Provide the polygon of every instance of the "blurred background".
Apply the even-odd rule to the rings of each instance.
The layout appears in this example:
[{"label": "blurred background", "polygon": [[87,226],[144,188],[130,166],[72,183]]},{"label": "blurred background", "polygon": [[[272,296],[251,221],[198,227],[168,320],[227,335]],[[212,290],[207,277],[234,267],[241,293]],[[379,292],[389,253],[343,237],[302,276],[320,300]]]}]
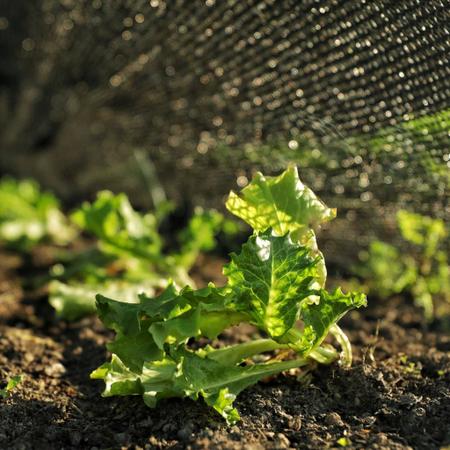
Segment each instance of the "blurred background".
[{"label": "blurred background", "polygon": [[338,216],[320,236],[329,263],[344,266],[354,262],[374,238],[402,243],[396,229],[395,213],[402,209],[445,220],[449,215],[448,197],[450,154],[450,4],[449,0],[353,1],[329,0],[199,1],[125,0],[0,0],[0,173],[34,178],[71,205],[104,188],[128,193],[135,205],[152,206],[144,180],[162,186],[168,198],[189,209],[194,205],[221,207],[227,191],[244,187],[257,169],[267,174],[279,173],[290,160],[298,164],[301,178],[330,206],[338,208]]}]

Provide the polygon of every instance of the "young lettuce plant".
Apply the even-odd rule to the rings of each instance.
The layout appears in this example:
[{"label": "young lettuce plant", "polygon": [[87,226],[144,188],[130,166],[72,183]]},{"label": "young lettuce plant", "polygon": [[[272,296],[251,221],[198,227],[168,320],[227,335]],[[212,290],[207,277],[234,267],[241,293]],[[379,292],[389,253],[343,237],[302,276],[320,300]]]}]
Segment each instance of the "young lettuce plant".
[{"label": "young lettuce plant", "polygon": [[[231,225],[216,211],[197,208],[179,238],[179,250],[166,255],[163,251],[164,242],[159,230],[160,223],[171,209],[167,202],[161,201],[153,213],[142,214],[134,210],[125,194],[116,195],[107,191],[100,192],[93,203],[86,202],[71,215],[72,223],[62,212],[57,198],[50,193],[41,191],[38,184],[31,180],[17,181],[11,178],[3,178],[0,182],[0,243],[9,248],[24,252],[30,251],[37,243],[59,244],[56,264],[52,267],[48,276],[41,276],[32,280],[37,285],[49,284],[49,300],[59,316],[65,319],[74,320],[95,312],[95,293],[101,291],[112,297],[117,297],[130,302],[135,301],[139,292],[153,293],[156,288],[166,287],[169,277],[180,285],[195,285],[188,275],[200,252],[212,250],[216,244],[216,235],[221,231],[228,231]],[[98,247],[76,252],[65,248],[78,234],[75,226],[96,237]]]},{"label": "young lettuce plant", "polygon": [[61,212],[58,200],[50,193],[42,191],[37,183],[31,180],[17,181],[11,178],[5,177],[0,182],[0,242],[11,248],[24,252],[29,252],[37,243],[48,242],[60,245],[64,245],[71,241],[76,235],[75,229]]},{"label": "young lettuce plant", "polygon": [[[313,228],[334,217],[335,211],[328,208],[299,179],[297,169],[292,165],[279,177],[265,177],[259,173],[240,195],[231,192],[226,205],[229,210],[252,226],[254,231],[239,253],[231,255],[231,261],[223,268],[228,282],[220,288],[211,283],[207,288],[195,290],[188,286],[180,290],[171,284],[156,298],[142,294],[132,305],[97,294],[98,315],[105,325],[116,332],[115,340],[107,346],[112,354],[111,360],[94,371],[90,377],[105,381],[104,396],[123,395],[141,395],[148,406],[154,407],[161,398],[176,397],[202,398],[231,424],[239,420],[239,415],[233,404],[239,392],[260,380],[287,370],[309,365],[313,362],[330,363],[339,357],[338,351],[323,341],[333,331],[344,350],[344,362],[351,363],[351,349],[347,338],[336,324],[348,310],[366,305],[365,295],[357,293],[344,294],[339,288],[330,293],[324,289],[326,272],[323,256],[318,250]],[[199,338],[216,339],[225,329],[241,323],[249,323],[256,327],[264,337],[218,348],[200,346]],[[267,352],[277,353],[276,357],[267,359]]]},{"label": "young lettuce plant", "polygon": [[95,311],[95,293],[100,291],[111,297],[117,297],[127,302],[136,301],[138,291],[150,293],[167,285],[169,278],[179,285],[195,285],[187,273],[201,251],[211,250],[216,244],[215,236],[221,229],[224,223],[223,216],[217,212],[197,209],[180,237],[180,251],[167,254],[163,252],[164,242],[159,230],[160,222],[168,212],[164,205],[152,213],[142,214],[134,210],[125,194],[115,195],[108,191],[101,191],[93,203],[86,202],[72,214],[72,219],[81,229],[97,238],[97,250],[79,255],[66,265],[58,264],[53,271],[54,280],[49,284],[49,296],[50,302],[60,317],[71,320],[79,318]]},{"label": "young lettuce plant", "polygon": [[397,214],[397,224],[407,250],[402,252],[394,245],[381,241],[372,241],[362,267],[357,269],[357,273],[367,280],[369,292],[384,296],[406,292],[411,292],[416,304],[423,308],[426,320],[431,320],[435,314],[435,306],[439,305],[438,299],[443,299],[450,303],[450,274],[447,256],[444,246],[448,234],[444,222],[441,220],[409,212],[401,209]]}]

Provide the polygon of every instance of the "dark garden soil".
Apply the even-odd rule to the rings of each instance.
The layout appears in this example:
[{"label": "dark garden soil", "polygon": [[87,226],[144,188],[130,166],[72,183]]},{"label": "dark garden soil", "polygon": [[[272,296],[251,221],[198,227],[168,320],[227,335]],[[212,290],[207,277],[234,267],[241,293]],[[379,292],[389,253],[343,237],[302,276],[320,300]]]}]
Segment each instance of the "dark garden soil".
[{"label": "dark garden soil", "polygon": [[[0,253],[0,382],[4,383],[10,376],[23,374],[23,381],[8,399],[0,400],[0,449],[182,449],[230,449],[339,448],[346,444],[351,448],[398,449],[402,448],[435,449],[450,446],[450,337],[438,322],[424,329],[421,313],[406,299],[372,302],[366,310],[350,313],[342,323],[353,344],[355,359],[352,369],[343,369],[336,364],[314,370],[309,383],[299,383],[293,375],[283,375],[244,391],[239,397],[236,405],[243,419],[237,426],[228,427],[220,417],[199,401],[173,399],[161,402],[156,410],[147,408],[139,397],[101,398],[102,383],[89,380],[89,373],[106,359],[105,344],[111,336],[94,316],[72,324],[56,320],[43,292],[23,291],[17,270],[19,262],[15,257]],[[234,340],[246,331],[236,330]]]}]

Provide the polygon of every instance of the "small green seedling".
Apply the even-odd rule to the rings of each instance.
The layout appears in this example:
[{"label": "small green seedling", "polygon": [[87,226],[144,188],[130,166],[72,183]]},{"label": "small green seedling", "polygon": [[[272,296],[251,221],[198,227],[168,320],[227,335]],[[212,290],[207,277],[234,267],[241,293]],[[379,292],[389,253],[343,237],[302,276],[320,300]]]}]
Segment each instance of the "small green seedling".
[{"label": "small green seedling", "polygon": [[448,234],[443,221],[402,210],[397,213],[397,224],[407,250],[401,251],[393,245],[380,241],[371,242],[367,256],[364,258],[363,265],[358,269],[358,273],[368,280],[369,291],[383,296],[387,296],[398,293],[410,292],[416,303],[424,309],[426,319],[431,320],[434,316],[436,302],[440,299],[450,302],[450,270],[444,245]]},{"label": "small green seedling", "polygon": [[[105,325],[116,332],[115,340],[108,345],[112,358],[92,373],[91,378],[105,380],[104,396],[141,395],[148,406],[154,407],[159,400],[170,397],[202,398],[231,424],[239,420],[239,415],[233,404],[239,392],[260,380],[290,369],[309,367],[317,362],[328,364],[340,358],[344,364],[351,364],[351,348],[347,337],[336,324],[347,311],[366,305],[366,297],[362,294],[353,292],[345,294],[339,289],[329,293],[325,288],[326,274],[325,260],[318,248],[313,228],[335,217],[335,211],[327,207],[299,178],[296,167],[292,166],[278,177],[264,177],[260,172],[240,194],[231,193],[226,204],[228,210],[248,223],[253,229],[253,233],[238,254],[231,254],[231,261],[222,269],[228,280],[224,286],[218,287],[211,283],[205,288],[197,290],[187,286],[180,290],[172,283],[158,296],[140,294],[136,303],[125,303],[101,294],[97,296],[98,315]],[[207,338],[212,343],[225,329],[243,323],[251,324],[258,329],[262,337],[238,344],[225,346],[201,345],[200,338]],[[341,354],[324,340],[330,332],[343,348]]]},{"label": "small green seedling", "polygon": [[6,176],[0,182],[0,242],[16,250],[27,252],[35,245],[42,242],[48,242],[60,245],[68,244],[76,235],[75,229],[69,222],[61,211],[58,200],[50,193],[42,191],[37,183],[31,180],[17,181]]},{"label": "small green seedling", "polygon": [[[49,288],[49,299],[59,316],[65,319],[73,320],[95,312],[95,293],[102,291],[108,296],[120,298],[126,302],[136,301],[138,292],[150,293],[167,285],[170,278],[178,285],[195,285],[188,273],[195,262],[200,252],[212,250],[216,244],[216,235],[227,224],[222,215],[215,211],[208,211],[198,208],[179,237],[179,249],[169,253],[163,250],[165,243],[159,231],[160,224],[168,211],[165,204],[153,213],[141,213],[134,210],[125,194],[115,195],[108,191],[101,191],[93,203],[86,202],[72,214],[72,220],[84,231],[97,239],[97,248],[95,252],[89,250],[89,257],[79,256],[65,265],[58,264],[53,271],[58,281],[51,281]],[[65,275],[72,272],[72,277]]]},{"label": "small green seedling", "polygon": [[11,178],[5,178],[0,181],[0,243],[15,250],[27,253],[37,244],[46,242],[63,246],[69,244],[81,230],[96,239],[96,247],[77,252],[62,247],[57,254],[57,263],[53,265],[48,276],[38,278],[39,285],[49,282],[49,300],[60,318],[75,320],[95,312],[95,293],[101,291],[112,297],[119,297],[126,301],[136,301],[137,293],[145,291],[150,294],[155,290],[167,286],[169,278],[179,285],[187,284],[195,286],[188,274],[201,252],[210,251],[216,246],[216,235],[220,232],[231,234],[236,232],[236,224],[226,220],[216,211],[196,208],[185,229],[179,233],[177,245],[170,245],[174,250],[169,254],[164,250],[165,242],[159,231],[160,224],[173,209],[167,201],[159,201],[154,212],[142,214],[134,210],[125,194],[116,195],[108,191],[99,192],[94,203],[86,202],[71,215],[70,219],[61,212],[58,201],[52,194],[41,191],[37,183],[30,180],[17,181]]},{"label": "small green seedling", "polygon": [[11,393],[22,380],[22,376],[18,375],[19,376],[14,376],[10,378],[5,388],[1,389],[0,390],[0,396],[4,399],[8,398],[11,394]]}]

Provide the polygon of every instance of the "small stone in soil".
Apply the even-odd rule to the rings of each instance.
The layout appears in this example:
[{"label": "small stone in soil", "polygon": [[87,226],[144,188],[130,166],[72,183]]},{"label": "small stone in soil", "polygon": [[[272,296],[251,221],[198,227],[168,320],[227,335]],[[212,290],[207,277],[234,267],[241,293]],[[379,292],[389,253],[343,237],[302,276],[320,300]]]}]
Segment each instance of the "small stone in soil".
[{"label": "small stone in soil", "polygon": [[238,426],[233,426],[230,430],[230,438],[234,440],[240,440],[240,430]]},{"label": "small stone in soil", "polygon": [[290,446],[290,442],[288,438],[283,434],[282,433],[278,433],[276,436],[277,446],[280,448],[289,448]]},{"label": "small stone in soil", "polygon": [[295,431],[299,431],[301,429],[302,423],[301,418],[297,416],[295,417],[291,417],[288,421],[288,427],[293,430]]},{"label": "small stone in soil", "polygon": [[344,424],[339,414],[335,412],[331,412],[327,414],[325,418],[325,422],[327,425],[334,426],[344,426]]},{"label": "small stone in soil", "polygon": [[59,377],[62,375],[66,372],[66,368],[60,363],[55,363],[45,368],[45,371],[46,375],[55,377]]}]

